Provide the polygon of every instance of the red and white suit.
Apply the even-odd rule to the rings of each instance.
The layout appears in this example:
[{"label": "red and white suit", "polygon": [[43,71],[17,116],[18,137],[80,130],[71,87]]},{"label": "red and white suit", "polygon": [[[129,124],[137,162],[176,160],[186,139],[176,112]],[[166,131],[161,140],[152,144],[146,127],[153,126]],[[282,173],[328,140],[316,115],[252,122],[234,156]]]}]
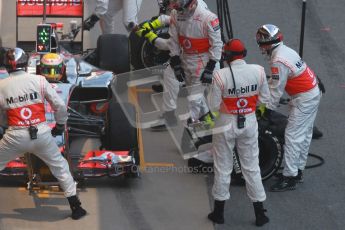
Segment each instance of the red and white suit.
[{"label": "red and white suit", "polygon": [[[65,124],[67,120],[67,108],[62,100],[44,77],[30,74],[23,71],[18,71],[10,74],[8,78],[0,80],[0,109],[4,116],[5,120],[0,121],[1,125],[9,126],[0,142],[0,170],[4,169],[7,163],[22,155],[27,152],[34,154],[44,161],[50,169],[52,173],[59,181],[66,197],[68,197],[76,195],[76,185],[72,176],[69,170],[69,166],[66,160],[62,155],[51,133],[51,128],[47,125],[45,115],[45,100],[47,100],[55,112],[55,119],[58,124]],[[28,129],[30,123],[38,128],[37,139],[31,140]]]},{"label": "red and white suit", "polygon": [[[165,50],[169,50],[169,44],[168,44],[170,40],[168,39],[157,37],[155,40],[154,44],[158,49]],[[163,14],[159,16],[158,15],[158,20],[159,20],[162,26],[169,26],[170,22],[170,16],[168,15]],[[208,7],[206,3],[202,0],[198,0],[198,5],[205,8],[206,9],[208,9]]]},{"label": "red and white suit", "polygon": [[[249,197],[253,202],[263,201],[267,198],[262,183],[259,164],[258,129],[258,125],[255,112],[257,103],[268,104],[270,95],[267,83],[265,71],[263,67],[255,64],[247,64],[242,58],[231,62],[231,66],[233,71],[236,85],[235,89],[231,73],[230,68],[228,67],[215,71],[212,85],[209,97],[209,101],[211,110],[220,112],[220,116],[216,121],[215,127],[213,130],[213,140],[212,147],[214,162],[214,184],[212,192],[215,200],[223,201],[230,198],[229,188],[233,166],[233,150],[235,146],[237,150],[241,165],[242,172],[246,182],[247,193]],[[244,128],[238,130],[237,123],[237,113],[244,114],[246,119]]]},{"label": "red and white suit", "polygon": [[[185,81],[187,86],[198,85],[200,87],[193,87],[190,92],[189,103],[191,118],[195,120],[199,119],[200,116],[209,111],[203,94],[204,92],[204,87],[201,87],[200,78],[208,61],[211,59],[217,62],[221,59],[222,45],[219,21],[216,15],[207,9],[201,4],[197,4],[196,9],[192,12],[188,12],[184,14],[178,14],[174,9],[171,13],[170,25],[169,28],[170,40],[169,44],[170,56],[180,56],[182,67],[186,75]],[[179,88],[179,84],[175,77],[173,69],[169,66],[168,66],[164,74],[164,88],[166,92],[163,95],[163,111],[170,111],[176,109],[176,104]]]},{"label": "red and white suit", "polygon": [[289,104],[289,110],[288,123],[285,132],[285,139],[284,154],[285,166],[283,172],[283,176],[296,176],[299,170],[304,170],[306,163],[310,144],[312,139],[313,125],[317,113],[321,95],[318,85],[318,81],[315,74],[294,50],[282,44],[273,50],[270,57],[271,77],[268,82],[271,93],[271,101],[266,107],[273,110],[278,106],[281,97],[285,91],[291,96],[291,100]]}]

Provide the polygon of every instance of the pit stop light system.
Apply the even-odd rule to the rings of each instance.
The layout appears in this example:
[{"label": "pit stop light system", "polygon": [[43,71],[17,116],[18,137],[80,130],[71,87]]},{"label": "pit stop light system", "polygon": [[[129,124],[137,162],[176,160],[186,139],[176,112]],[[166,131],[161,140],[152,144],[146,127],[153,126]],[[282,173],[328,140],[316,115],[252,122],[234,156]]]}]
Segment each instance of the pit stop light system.
[{"label": "pit stop light system", "polygon": [[52,25],[50,24],[40,24],[38,25],[37,26],[36,47],[36,52],[40,54],[45,54],[51,52],[51,41],[52,29]]}]

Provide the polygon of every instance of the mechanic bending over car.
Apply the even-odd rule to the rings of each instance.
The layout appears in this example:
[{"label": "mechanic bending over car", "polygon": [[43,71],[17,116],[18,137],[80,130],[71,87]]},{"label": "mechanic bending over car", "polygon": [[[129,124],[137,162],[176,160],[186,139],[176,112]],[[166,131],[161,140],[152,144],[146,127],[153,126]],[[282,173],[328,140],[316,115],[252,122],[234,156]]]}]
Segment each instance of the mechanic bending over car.
[{"label": "mechanic bending over car", "polygon": [[[81,203],[76,194],[76,184],[69,170],[69,166],[66,160],[62,155],[53,137],[57,135],[62,135],[67,119],[67,107],[57,93],[43,76],[29,74],[24,71],[27,65],[28,57],[23,50],[19,48],[13,49],[0,49],[0,66],[3,65],[9,73],[9,77],[4,79],[0,80],[0,111],[3,119],[0,120],[2,126],[8,126],[7,130],[0,141],[0,170],[4,169],[8,162],[28,152],[36,155],[45,162],[53,174],[58,180],[70,205],[72,212],[71,217],[76,220],[86,215],[86,211],[81,207]],[[51,129],[46,122],[45,117],[45,100],[47,100],[54,110],[54,114],[56,122],[55,128]],[[56,79],[61,73],[56,73]]]},{"label": "mechanic bending over car", "polygon": [[247,52],[243,43],[238,39],[232,39],[224,45],[223,59],[227,62],[229,66],[214,72],[209,98],[209,103],[211,111],[220,113],[219,117],[216,121],[213,137],[212,147],[214,162],[214,183],[212,191],[214,199],[214,210],[207,217],[212,221],[219,224],[224,224],[224,209],[225,201],[230,198],[230,194],[229,189],[233,167],[233,150],[236,145],[244,179],[246,183],[247,194],[253,203],[256,219],[256,225],[261,226],[270,221],[265,214],[265,210],[262,203],[266,198],[265,192],[262,182],[259,164],[258,129],[258,125],[256,115],[256,106],[260,103],[267,104],[270,99],[270,94],[266,79],[266,75],[263,67],[255,64],[248,64],[243,60]]},{"label": "mechanic bending over car", "polygon": [[279,101],[285,90],[291,98],[289,110],[288,121],[285,131],[284,159],[285,163],[282,175],[278,182],[271,187],[271,191],[277,192],[296,189],[296,183],[303,183],[303,171],[305,168],[313,131],[313,124],[317,113],[320,100],[322,94],[320,90],[324,92],[324,87],[310,68],[301,58],[297,52],[283,44],[283,35],[277,26],[270,24],[264,24],[257,30],[256,37],[257,43],[263,55],[268,57],[271,70],[271,75],[268,82],[271,94],[271,102],[264,107],[261,107],[261,114],[270,119],[271,110],[275,110],[279,103]]},{"label": "mechanic bending over car", "polygon": [[123,9],[123,23],[125,27],[128,32],[132,31],[138,24],[138,13],[141,6],[142,0],[96,0],[96,6],[92,15],[87,19],[83,23],[83,30],[89,30],[94,27],[95,24],[100,20],[100,26],[103,34],[116,34],[115,25],[115,21],[116,23],[115,17],[116,13]]},{"label": "mechanic bending over car", "polygon": [[[172,10],[170,16],[169,32],[170,36],[169,46],[170,54],[170,64],[164,72],[163,80],[165,93],[163,95],[163,113],[162,117],[168,125],[174,126],[177,122],[175,111],[177,107],[176,103],[179,90],[179,82],[185,82],[186,86],[192,86],[189,92],[190,96],[187,97],[189,101],[190,122],[197,121],[201,117],[210,112],[209,111],[204,95],[204,88],[200,83],[211,83],[213,70],[214,70],[221,57],[222,49],[221,33],[218,19],[216,15],[204,7],[195,0],[170,0]],[[159,122],[151,127],[152,130],[165,130],[166,125]]]},{"label": "mechanic bending over car", "polygon": [[[156,33],[155,32],[157,29],[169,26],[170,20],[170,15],[171,9],[169,5],[169,0],[163,0],[160,4],[160,14],[158,17],[154,17],[150,20],[146,22],[144,22],[136,32],[136,34],[140,37],[144,37],[148,40],[147,41],[154,45],[157,48],[161,50],[169,50],[169,44],[168,46],[169,39],[163,38],[158,37]],[[163,92],[163,86],[160,84],[155,84],[157,85],[152,85],[152,89],[156,92]],[[198,0],[198,3],[201,7],[208,8],[206,4],[203,0]]]}]

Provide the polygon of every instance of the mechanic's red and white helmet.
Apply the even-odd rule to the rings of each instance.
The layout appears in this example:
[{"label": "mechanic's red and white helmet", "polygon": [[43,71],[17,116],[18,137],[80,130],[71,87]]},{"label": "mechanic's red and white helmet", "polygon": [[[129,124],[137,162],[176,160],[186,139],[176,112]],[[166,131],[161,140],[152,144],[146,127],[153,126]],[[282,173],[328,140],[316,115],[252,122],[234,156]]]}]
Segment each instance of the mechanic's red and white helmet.
[{"label": "mechanic's red and white helmet", "polygon": [[223,55],[222,59],[228,62],[234,61],[234,60],[238,59],[242,59],[247,56],[247,51],[243,42],[239,39],[231,39],[224,45],[223,50]]},{"label": "mechanic's red and white helmet", "polygon": [[169,8],[174,9],[180,13],[184,13],[189,11],[193,9],[194,6],[197,1],[198,0],[170,0],[170,3]]},{"label": "mechanic's red and white helmet", "polygon": [[63,59],[59,54],[53,53],[47,53],[41,58],[40,69],[40,74],[44,76],[45,76],[48,81],[60,81],[64,75],[65,67],[63,60]]},{"label": "mechanic's red and white helmet", "polygon": [[270,24],[265,24],[258,29],[256,35],[256,40],[263,54],[267,54],[270,55],[273,49],[280,45],[282,43],[283,39],[283,35],[278,27],[274,25]]},{"label": "mechanic's red and white helmet", "polygon": [[21,69],[25,69],[27,66],[28,61],[28,57],[24,51],[20,48],[1,48],[0,53],[0,59],[1,65],[2,65],[6,68],[8,72],[12,72]]}]

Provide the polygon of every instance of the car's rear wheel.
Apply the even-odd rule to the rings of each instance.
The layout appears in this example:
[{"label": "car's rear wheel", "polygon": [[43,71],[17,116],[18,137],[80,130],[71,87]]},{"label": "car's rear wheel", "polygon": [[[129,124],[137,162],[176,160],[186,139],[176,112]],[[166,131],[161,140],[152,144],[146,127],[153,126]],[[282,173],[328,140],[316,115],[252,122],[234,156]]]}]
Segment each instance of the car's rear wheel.
[{"label": "car's rear wheel", "polygon": [[105,34],[98,37],[97,43],[98,65],[101,69],[106,70],[112,71],[117,74],[131,71],[130,70],[129,49],[128,39],[126,35],[116,34]]},{"label": "car's rear wheel", "polygon": [[[113,99],[109,102],[109,106],[107,114],[107,124],[106,129],[105,142],[104,147],[109,150],[120,151],[130,151],[130,155],[133,156],[135,165],[138,166],[140,165],[140,160],[138,144],[138,134],[136,126],[135,128],[136,116],[136,111],[134,106],[130,103],[126,103],[120,104]],[[134,171],[138,170],[134,166]],[[133,175],[137,174],[133,171]]]}]

